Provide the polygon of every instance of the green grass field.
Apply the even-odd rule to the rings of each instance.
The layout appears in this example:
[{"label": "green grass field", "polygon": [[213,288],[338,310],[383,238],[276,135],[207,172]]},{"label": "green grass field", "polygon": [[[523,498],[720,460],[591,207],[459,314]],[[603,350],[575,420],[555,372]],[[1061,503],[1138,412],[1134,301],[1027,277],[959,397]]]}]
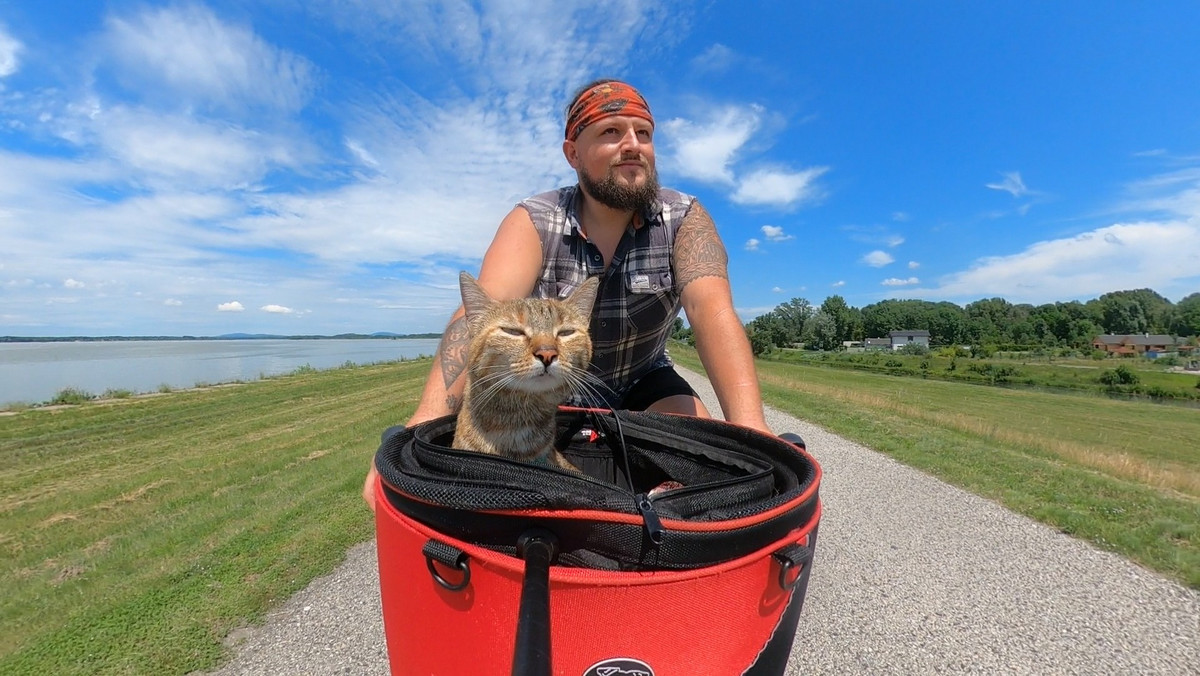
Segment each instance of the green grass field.
[{"label": "green grass field", "polygon": [[[759,360],[757,364],[765,400],[780,409],[877,450],[963,488],[1133,560],[1195,588],[1200,588],[1200,445],[1200,410],[1188,407],[1111,399],[1102,396],[995,387]],[[672,355],[682,364],[700,370],[696,352],[673,346]]]},{"label": "green grass field", "polygon": [[[227,654],[221,640],[233,629],[261,621],[267,611],[337,565],[351,546],[373,537],[373,523],[358,493],[381,430],[408,418],[419,396],[430,361],[420,361],[310,372],[243,384],[89,402],[77,406],[29,409],[0,417],[0,587],[0,674],[179,674],[216,667]],[[1131,559],[1197,589],[1200,585],[1200,411],[1183,407],[901,377],[772,362],[758,362],[768,403]],[[699,369],[694,351],[672,347],[681,363]]]},{"label": "green grass field", "polygon": [[406,419],[414,408],[430,361],[422,361],[298,374],[234,386],[184,391],[52,410],[34,409],[0,418],[0,550],[4,565],[0,569],[0,674],[179,674],[215,666],[223,655],[222,638],[239,626],[260,621],[266,611],[340,563],[349,547],[373,537],[373,523],[359,493],[381,430]]}]

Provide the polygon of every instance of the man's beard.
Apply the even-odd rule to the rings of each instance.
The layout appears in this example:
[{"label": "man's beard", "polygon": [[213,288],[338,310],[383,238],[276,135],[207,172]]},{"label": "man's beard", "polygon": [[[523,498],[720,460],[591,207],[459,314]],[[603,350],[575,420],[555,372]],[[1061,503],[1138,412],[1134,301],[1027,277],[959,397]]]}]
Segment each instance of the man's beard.
[{"label": "man's beard", "polygon": [[656,170],[653,166],[647,166],[645,181],[639,186],[629,186],[618,184],[612,169],[602,180],[596,181],[583,168],[578,172],[579,180],[586,193],[605,206],[613,209],[638,213],[646,211],[658,200],[659,186]]}]

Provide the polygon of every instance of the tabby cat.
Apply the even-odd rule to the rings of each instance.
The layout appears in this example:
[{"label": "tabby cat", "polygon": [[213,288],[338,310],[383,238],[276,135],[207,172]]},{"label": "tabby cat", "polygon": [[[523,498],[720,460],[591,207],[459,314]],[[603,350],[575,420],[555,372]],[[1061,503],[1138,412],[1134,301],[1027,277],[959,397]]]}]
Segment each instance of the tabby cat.
[{"label": "tabby cat", "polygon": [[555,449],[557,407],[575,390],[585,387],[592,348],[588,327],[600,278],[591,277],[564,299],[518,299],[497,302],[488,296],[469,273],[460,273],[460,288],[470,332],[466,385],[455,431],[454,448],[490,453],[526,462],[579,471]]}]

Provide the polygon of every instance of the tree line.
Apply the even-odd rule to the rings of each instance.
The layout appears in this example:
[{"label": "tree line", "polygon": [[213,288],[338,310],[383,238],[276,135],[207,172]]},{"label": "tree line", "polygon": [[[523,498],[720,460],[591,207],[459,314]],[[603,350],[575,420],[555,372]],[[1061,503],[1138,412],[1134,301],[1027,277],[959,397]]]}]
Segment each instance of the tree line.
[{"label": "tree line", "polygon": [[1095,337],[1101,334],[1161,334],[1183,337],[1200,337],[1200,291],[1173,303],[1150,288],[1111,292],[1086,302],[1070,301],[1038,305],[1010,303],[1002,298],[982,299],[961,307],[955,303],[889,299],[860,308],[850,307],[840,295],[829,296],[817,307],[804,298],[794,298],[745,325],[756,354],[773,347],[786,347],[801,344],[819,350],[838,350],[844,342],[887,337],[890,331],[921,329],[929,331],[932,346],[964,345],[1089,349]]}]

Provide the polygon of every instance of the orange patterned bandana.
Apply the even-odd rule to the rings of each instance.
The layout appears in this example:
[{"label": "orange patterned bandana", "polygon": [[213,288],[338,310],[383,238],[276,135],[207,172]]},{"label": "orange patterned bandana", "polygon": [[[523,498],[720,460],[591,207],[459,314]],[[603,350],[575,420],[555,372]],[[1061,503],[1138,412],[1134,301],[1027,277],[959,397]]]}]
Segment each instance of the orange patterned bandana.
[{"label": "orange patterned bandana", "polygon": [[576,140],[584,128],[599,120],[610,116],[621,115],[637,117],[647,120],[653,125],[654,120],[647,103],[640,93],[630,85],[616,81],[597,85],[587,90],[578,97],[568,111],[565,133],[566,140]]}]

